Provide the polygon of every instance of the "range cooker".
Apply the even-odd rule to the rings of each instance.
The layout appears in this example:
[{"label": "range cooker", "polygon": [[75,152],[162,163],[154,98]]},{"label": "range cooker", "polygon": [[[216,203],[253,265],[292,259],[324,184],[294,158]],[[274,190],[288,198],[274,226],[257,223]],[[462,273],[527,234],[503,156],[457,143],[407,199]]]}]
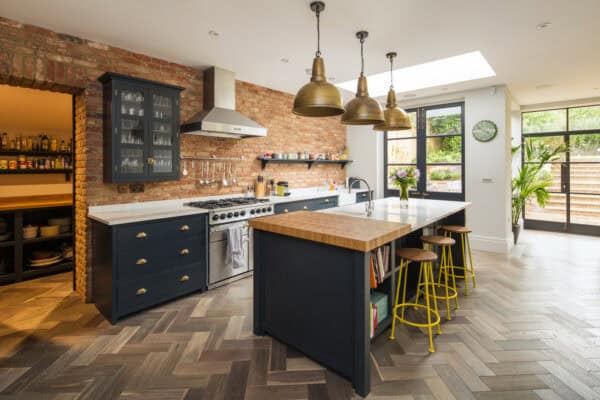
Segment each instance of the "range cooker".
[{"label": "range cooker", "polygon": [[[208,283],[209,289],[249,275],[253,268],[253,248],[251,230],[248,224],[248,219],[273,214],[274,210],[273,204],[266,199],[239,197],[215,200],[199,201],[184,204],[187,206],[208,209],[209,229],[209,249],[208,254],[209,260]],[[233,263],[228,256],[229,246],[229,230],[242,235],[242,248],[245,265]]]}]

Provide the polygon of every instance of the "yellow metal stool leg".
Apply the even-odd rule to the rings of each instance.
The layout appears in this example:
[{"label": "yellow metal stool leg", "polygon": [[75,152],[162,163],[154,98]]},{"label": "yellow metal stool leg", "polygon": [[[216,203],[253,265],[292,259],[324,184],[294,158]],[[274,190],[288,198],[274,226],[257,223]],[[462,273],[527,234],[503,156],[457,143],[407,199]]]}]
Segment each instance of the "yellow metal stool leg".
[{"label": "yellow metal stool leg", "polygon": [[[419,270],[419,274],[417,282],[417,288],[416,292],[415,303],[418,304],[419,302],[421,282],[422,278],[423,270],[421,267]],[[417,308],[418,307],[414,307],[415,311]]]},{"label": "yellow metal stool leg", "polygon": [[463,275],[465,286],[465,296],[468,296],[468,290],[467,273],[467,269],[466,264],[467,266],[467,261],[465,251],[465,234],[461,232],[460,236],[461,240],[461,246],[463,262]]},{"label": "yellow metal stool leg", "polygon": [[[470,271],[472,276],[473,288],[476,288],[476,282],[475,273],[473,265],[473,264],[470,241],[470,235],[466,234],[467,245],[469,257]],[[466,262],[465,265],[466,267]]]},{"label": "yellow metal stool leg", "polygon": [[[402,298],[402,302],[403,304],[406,303],[406,288],[407,284],[408,264],[408,260],[404,271],[403,287]],[[404,321],[405,311],[405,307],[403,307],[401,316]]]},{"label": "yellow metal stool leg", "polygon": [[[398,281],[396,290],[395,299],[394,305],[392,311],[392,318],[393,316],[392,324],[391,333],[389,338],[394,340],[395,336],[396,312],[398,307],[399,292],[400,290],[401,280],[403,269],[403,265],[404,261],[402,258],[400,261],[400,267],[398,275]],[[402,309],[404,313],[404,308],[402,308]]]},{"label": "yellow metal stool leg", "polygon": [[428,284],[428,279],[427,262],[420,262],[420,270],[424,270],[423,275],[424,275],[425,291],[424,295],[426,303],[427,311],[426,309],[427,317],[427,325],[429,340],[429,350],[431,353],[435,352],[433,341],[433,336],[431,318],[431,311]]},{"label": "yellow metal stool leg", "polygon": [[[429,270],[430,284],[429,286],[431,286],[432,295],[434,302],[434,308],[435,314],[439,316],[438,301],[436,289],[434,282],[433,275],[433,262],[429,262],[428,265]],[[441,322],[435,326],[437,326],[437,333],[441,335]]]},{"label": "yellow metal stool leg", "polygon": [[445,296],[447,312],[447,320],[451,320],[450,300],[448,282],[448,274],[446,270],[447,266],[446,260],[446,256],[447,246],[442,246],[441,254],[440,272],[442,269],[445,271],[444,276],[444,280]]},{"label": "yellow metal stool leg", "polygon": [[[456,285],[455,273],[454,266],[451,249],[449,249],[448,256],[448,265],[446,271],[446,273],[451,275],[452,281],[452,287],[457,295],[455,299],[455,309],[458,309],[459,307],[458,297],[458,293]],[[451,271],[447,270],[451,269]]]}]

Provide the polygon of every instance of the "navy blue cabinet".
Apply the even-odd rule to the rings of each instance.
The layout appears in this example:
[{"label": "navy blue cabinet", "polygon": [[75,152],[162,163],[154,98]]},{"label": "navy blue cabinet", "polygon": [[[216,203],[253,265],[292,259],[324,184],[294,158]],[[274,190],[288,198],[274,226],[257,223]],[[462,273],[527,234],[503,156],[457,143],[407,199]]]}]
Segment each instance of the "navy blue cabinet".
[{"label": "navy blue cabinet", "polygon": [[124,316],[195,291],[206,289],[207,275],[207,215],[190,216],[111,226],[94,221],[92,225],[93,281],[92,297],[94,302],[103,315],[113,323]]},{"label": "navy blue cabinet", "polygon": [[364,202],[368,201],[369,197],[369,192],[367,191],[363,191],[365,192],[357,192],[356,195],[356,201],[357,203]]},{"label": "navy blue cabinet", "polygon": [[291,212],[301,210],[317,210],[335,207],[339,206],[338,205],[338,196],[331,196],[329,197],[289,202],[285,203],[275,204],[274,210],[276,214]]},{"label": "navy blue cabinet", "polygon": [[104,181],[116,183],[131,182],[153,182],[179,179],[179,102],[180,92],[183,88],[107,72],[99,78],[104,86]]}]

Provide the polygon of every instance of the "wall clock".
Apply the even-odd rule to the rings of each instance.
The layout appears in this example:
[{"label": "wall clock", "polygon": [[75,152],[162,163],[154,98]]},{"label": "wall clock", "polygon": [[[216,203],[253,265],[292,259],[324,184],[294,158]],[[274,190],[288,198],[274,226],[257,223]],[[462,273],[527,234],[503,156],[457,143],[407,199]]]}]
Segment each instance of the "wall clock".
[{"label": "wall clock", "polygon": [[475,124],[472,130],[472,133],[475,139],[481,142],[488,142],[495,138],[497,134],[498,130],[497,125],[493,121],[487,120],[481,120]]}]

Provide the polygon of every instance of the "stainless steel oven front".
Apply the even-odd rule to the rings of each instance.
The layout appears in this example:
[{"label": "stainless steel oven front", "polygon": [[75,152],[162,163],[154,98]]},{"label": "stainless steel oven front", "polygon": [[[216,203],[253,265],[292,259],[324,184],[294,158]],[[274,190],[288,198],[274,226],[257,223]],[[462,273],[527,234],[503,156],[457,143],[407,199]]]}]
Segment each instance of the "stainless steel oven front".
[{"label": "stainless steel oven front", "polygon": [[[240,221],[226,224],[214,225],[210,227],[209,240],[209,270],[208,283],[209,287],[214,287],[227,282],[239,276],[245,276],[253,267],[252,247],[250,229],[247,221]],[[234,268],[233,264],[227,262],[227,257],[228,237],[227,233],[228,229],[234,227],[242,227],[242,238],[243,256],[246,261],[246,265],[242,267]]]}]

